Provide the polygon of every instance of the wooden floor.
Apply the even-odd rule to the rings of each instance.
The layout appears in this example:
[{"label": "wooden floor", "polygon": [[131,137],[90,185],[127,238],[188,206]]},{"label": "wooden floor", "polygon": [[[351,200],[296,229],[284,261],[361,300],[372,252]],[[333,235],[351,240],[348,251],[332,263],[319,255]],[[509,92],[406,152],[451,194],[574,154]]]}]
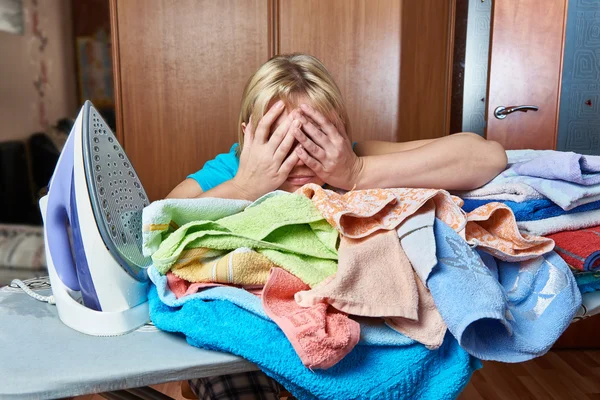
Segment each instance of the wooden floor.
[{"label": "wooden floor", "polygon": [[[556,350],[548,353],[544,356],[524,363],[510,364],[491,362],[484,362],[484,367],[474,374],[470,382],[458,399],[463,400],[504,400],[527,399],[583,400],[587,399],[600,400],[600,350]],[[179,382],[154,386],[154,388],[178,400],[186,399],[181,395]],[[76,400],[102,400],[102,396],[96,395],[75,397]]]}]

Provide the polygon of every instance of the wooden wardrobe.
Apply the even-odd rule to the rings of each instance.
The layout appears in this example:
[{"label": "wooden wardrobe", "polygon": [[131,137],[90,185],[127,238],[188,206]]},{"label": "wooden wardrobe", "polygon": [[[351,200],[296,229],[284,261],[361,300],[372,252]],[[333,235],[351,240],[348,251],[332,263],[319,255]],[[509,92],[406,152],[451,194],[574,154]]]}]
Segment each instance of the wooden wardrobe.
[{"label": "wooden wardrobe", "polygon": [[369,139],[400,141],[438,137],[448,134],[448,119],[453,17],[452,1],[428,0],[169,0],[111,0],[111,9],[117,124],[117,134],[152,200],[161,199],[189,173],[199,170],[207,160],[229,149],[237,140],[237,122],[243,86],[260,65],[276,54],[303,52],[316,56],[328,67],[346,99],[354,141]]}]

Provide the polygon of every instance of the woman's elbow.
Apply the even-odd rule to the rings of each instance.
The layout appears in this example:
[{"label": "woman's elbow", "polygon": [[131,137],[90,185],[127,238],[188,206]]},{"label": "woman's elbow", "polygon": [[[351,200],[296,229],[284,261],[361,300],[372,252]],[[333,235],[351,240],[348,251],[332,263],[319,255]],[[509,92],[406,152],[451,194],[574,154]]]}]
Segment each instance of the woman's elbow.
[{"label": "woman's elbow", "polygon": [[480,151],[480,155],[479,160],[480,164],[477,169],[479,170],[480,174],[478,181],[473,189],[482,186],[490,181],[503,171],[505,170],[507,163],[507,156],[503,147],[500,143],[493,141],[486,141],[482,143],[483,147]]},{"label": "woman's elbow", "polygon": [[492,179],[505,170],[508,162],[507,155],[505,150],[503,146],[499,143],[495,141],[487,141],[486,143],[488,147],[486,153],[489,158],[490,162],[490,168],[493,173]]}]

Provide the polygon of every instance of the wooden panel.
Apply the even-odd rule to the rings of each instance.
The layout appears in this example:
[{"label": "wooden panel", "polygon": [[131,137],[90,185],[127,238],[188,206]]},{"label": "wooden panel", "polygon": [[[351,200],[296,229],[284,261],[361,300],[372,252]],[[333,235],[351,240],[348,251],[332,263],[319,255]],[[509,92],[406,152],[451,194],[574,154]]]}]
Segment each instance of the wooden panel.
[{"label": "wooden panel", "polygon": [[201,168],[204,162],[219,153],[228,151],[231,145],[237,141],[237,122],[242,91],[247,80],[256,69],[269,58],[269,0],[179,0],[175,1],[161,0],[111,0],[113,29],[115,49],[116,91],[119,111],[117,125],[119,138],[134,166],[151,200],[162,198],[188,174]]},{"label": "wooden panel", "polygon": [[402,0],[402,28],[399,123],[400,129],[399,140],[403,141],[441,137],[449,133],[451,71],[453,49],[453,33],[455,0],[442,1],[436,0]]},{"label": "wooden panel", "polygon": [[[493,5],[487,115],[487,137],[503,144],[506,149],[530,148],[535,149],[554,149],[556,144],[561,77],[567,0],[547,0],[542,3],[524,0],[495,0]],[[516,112],[501,121],[492,115],[497,106],[536,105],[540,108],[538,112]]]},{"label": "wooden panel", "polygon": [[573,349],[577,348],[600,349],[600,336],[596,333],[600,331],[600,316],[593,316],[571,324],[569,327],[557,341],[554,346],[555,349]]},{"label": "wooden panel", "polygon": [[398,121],[400,62],[400,13],[401,3],[397,0],[302,0],[280,0],[278,4],[279,12],[279,53],[303,52],[313,55],[321,60],[332,74],[346,101],[354,140],[376,139],[394,141],[398,140]]}]

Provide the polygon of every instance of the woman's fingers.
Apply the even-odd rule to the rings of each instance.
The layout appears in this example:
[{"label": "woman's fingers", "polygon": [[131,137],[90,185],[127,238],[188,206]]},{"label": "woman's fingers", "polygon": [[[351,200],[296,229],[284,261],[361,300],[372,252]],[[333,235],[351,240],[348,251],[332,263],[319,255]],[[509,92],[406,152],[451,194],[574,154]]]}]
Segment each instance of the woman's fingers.
[{"label": "woman's fingers", "polygon": [[283,162],[279,170],[279,173],[287,177],[291,171],[297,163],[299,159],[299,155],[296,151],[292,151]]},{"label": "woman's fingers", "polygon": [[331,142],[326,134],[317,127],[316,125],[309,121],[305,122],[302,127],[305,134],[309,136],[312,141],[322,148],[325,149],[331,145]]},{"label": "woman's fingers", "polygon": [[271,127],[274,122],[275,122],[282,112],[284,108],[284,104],[280,99],[264,115],[259,122],[254,135],[255,140],[262,144],[266,143],[268,141]]},{"label": "woman's fingers", "polygon": [[277,148],[274,153],[273,157],[273,161],[278,164],[282,163],[294,145],[296,140],[295,135],[291,132],[300,129],[300,122],[296,120],[291,125],[290,130],[286,130],[285,135]]},{"label": "woman's fingers", "polygon": [[275,153],[277,149],[280,145],[288,133],[289,130],[291,129],[296,117],[298,116],[298,112],[291,112],[284,120],[275,130],[269,139],[268,143],[271,149],[271,153]]},{"label": "woman's fingers", "polygon": [[334,135],[339,134],[334,124],[329,121],[325,116],[311,106],[302,103],[301,107],[303,111],[312,119],[316,122],[323,132],[327,135]]},{"label": "woman's fingers", "polygon": [[318,145],[301,130],[300,129],[296,129],[292,131],[294,136],[302,146],[311,156],[317,160],[322,163],[325,159],[327,155],[326,151]]},{"label": "woman's fingers", "polygon": [[323,172],[323,168],[322,164],[308,153],[302,146],[298,146],[295,151],[301,161],[309,168],[318,175],[319,175]]}]

